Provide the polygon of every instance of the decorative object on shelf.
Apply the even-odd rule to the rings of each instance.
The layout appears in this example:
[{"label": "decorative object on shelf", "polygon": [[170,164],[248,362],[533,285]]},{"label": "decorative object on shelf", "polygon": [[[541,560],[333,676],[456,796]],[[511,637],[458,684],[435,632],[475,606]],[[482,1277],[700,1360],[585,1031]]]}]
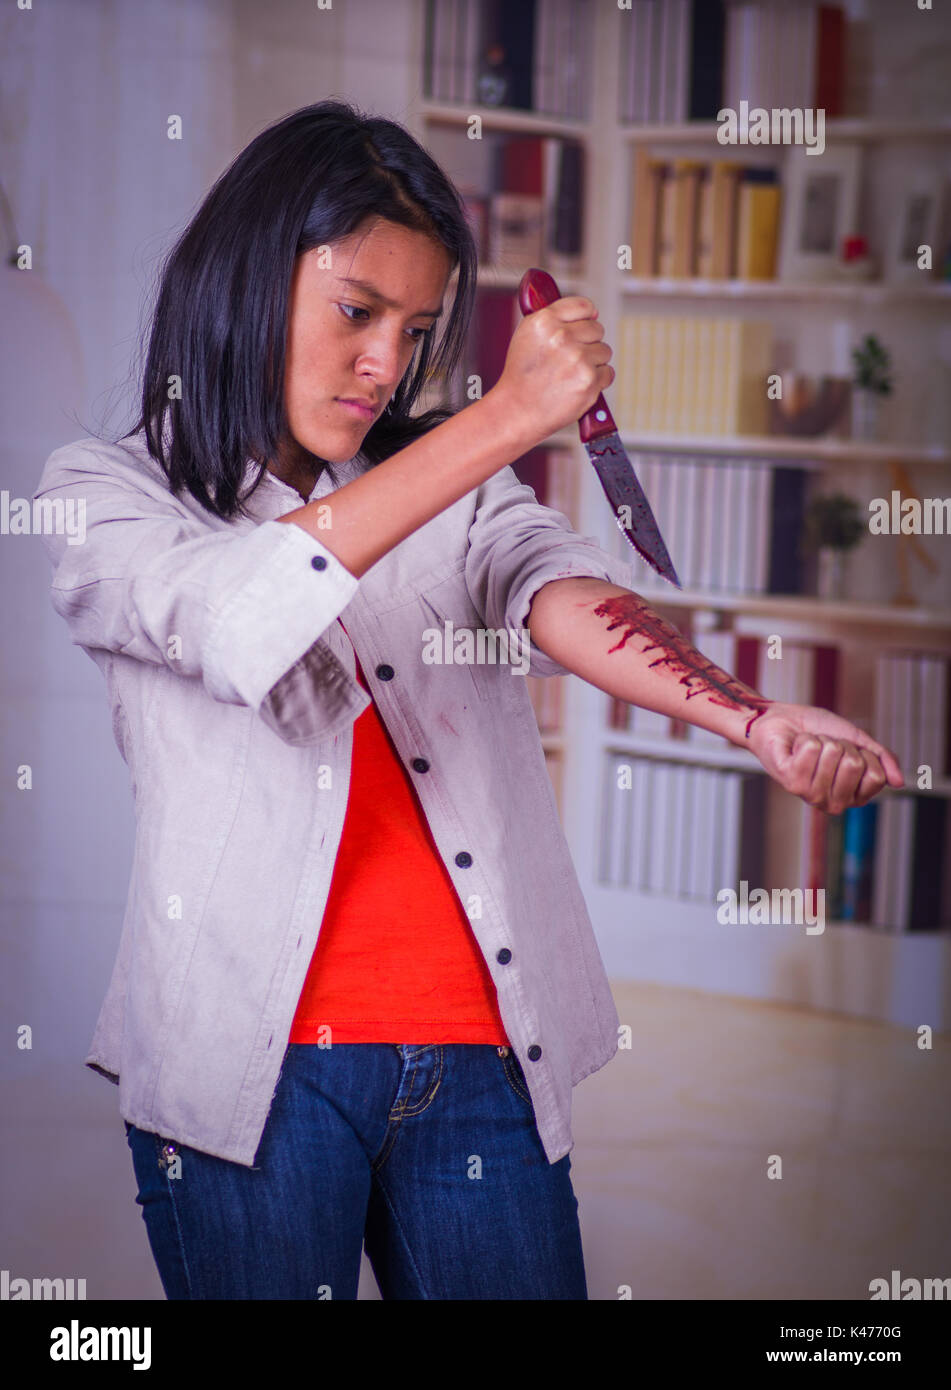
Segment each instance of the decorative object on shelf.
[{"label": "decorative object on shelf", "polygon": [[[891,601],[896,606],[915,606],[918,601],[910,586],[910,558],[912,554],[933,574],[937,572],[937,564],[925,548],[918,536],[899,533],[897,538],[898,584]],[[907,467],[902,463],[894,461],[889,464],[889,472],[892,489],[898,491],[901,500],[908,498],[920,500],[911,480]]]},{"label": "decorative object on shelf", "polygon": [[813,437],[830,432],[843,417],[850,398],[851,382],[846,378],[825,375],[817,379],[800,373],[783,373],[784,398],[780,400],[770,399],[770,425],[772,434],[801,437]]},{"label": "decorative object on shelf", "polygon": [[481,61],[477,82],[476,93],[478,102],[489,107],[503,106],[509,103],[511,91],[511,75],[507,65],[505,49],[501,43],[494,42],[489,44]]},{"label": "decorative object on shelf", "polygon": [[867,239],[863,236],[847,236],[844,240],[838,278],[842,280],[861,282],[871,280],[875,271],[875,264],[870,254]]},{"label": "decorative object on shelf", "polygon": [[848,552],[856,546],[867,532],[867,526],[854,499],[843,493],[817,495],[806,508],[805,527],[807,544],[818,552],[817,594],[820,598],[837,600],[846,597]]},{"label": "decorative object on shelf", "polygon": [[[948,230],[948,181],[941,166],[924,164],[908,168],[893,201],[892,221],[889,229],[885,270],[886,280],[892,283],[925,282],[942,273],[941,257]],[[923,258],[927,262],[924,266],[919,263]]]},{"label": "decorative object on shelf", "polygon": [[841,250],[847,238],[855,236],[862,147],[853,142],[826,146],[820,158],[810,157],[807,146],[794,146],[789,149],[786,179],[779,279],[801,281],[824,281],[838,278],[842,267]]},{"label": "decorative object on shelf", "polygon": [[852,421],[853,437],[868,441],[878,437],[881,400],[892,393],[891,356],[874,334],[867,334],[859,347],[853,349],[854,383]]}]

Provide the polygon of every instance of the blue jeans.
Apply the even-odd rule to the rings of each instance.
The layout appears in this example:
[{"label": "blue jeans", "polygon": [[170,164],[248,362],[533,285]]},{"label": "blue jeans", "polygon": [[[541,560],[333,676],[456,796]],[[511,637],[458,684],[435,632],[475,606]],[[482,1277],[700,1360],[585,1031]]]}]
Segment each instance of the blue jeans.
[{"label": "blue jeans", "polygon": [[[587,1299],[577,1203],[569,1175],[569,1155],[550,1165],[541,1143],[525,1078],[514,1052],[491,1045],[290,1044],[252,1169],[126,1124],[143,1218],[167,1299],[356,1299],[363,1244],[384,1299]],[[180,1176],[168,1176],[175,1154],[180,1157]]]}]

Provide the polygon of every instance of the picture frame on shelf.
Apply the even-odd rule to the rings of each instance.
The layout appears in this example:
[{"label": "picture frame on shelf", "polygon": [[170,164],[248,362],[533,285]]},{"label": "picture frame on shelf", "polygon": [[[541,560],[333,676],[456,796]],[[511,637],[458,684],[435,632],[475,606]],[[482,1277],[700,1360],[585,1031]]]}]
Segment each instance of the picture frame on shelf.
[{"label": "picture frame on shelf", "polygon": [[779,279],[787,281],[814,282],[835,280],[839,271],[844,240],[856,233],[862,154],[862,148],[857,142],[826,146],[821,156],[810,155],[806,147],[790,147],[784,172],[784,211],[780,250]]},{"label": "picture frame on shelf", "polygon": [[[940,269],[947,229],[948,183],[941,171],[932,166],[919,165],[906,169],[893,204],[885,257],[884,278],[888,283],[897,284],[932,278]],[[932,270],[922,270],[918,265],[919,248],[924,245],[931,247]]]}]

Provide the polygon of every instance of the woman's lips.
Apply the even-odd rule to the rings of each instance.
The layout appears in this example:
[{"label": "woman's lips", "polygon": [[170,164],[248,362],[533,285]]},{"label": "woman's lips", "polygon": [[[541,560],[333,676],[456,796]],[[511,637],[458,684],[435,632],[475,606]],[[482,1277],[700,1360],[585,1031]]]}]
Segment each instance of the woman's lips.
[{"label": "woman's lips", "polygon": [[368,420],[372,419],[376,413],[376,409],[371,405],[366,405],[344,399],[337,398],[337,403],[353,414],[357,418]]}]

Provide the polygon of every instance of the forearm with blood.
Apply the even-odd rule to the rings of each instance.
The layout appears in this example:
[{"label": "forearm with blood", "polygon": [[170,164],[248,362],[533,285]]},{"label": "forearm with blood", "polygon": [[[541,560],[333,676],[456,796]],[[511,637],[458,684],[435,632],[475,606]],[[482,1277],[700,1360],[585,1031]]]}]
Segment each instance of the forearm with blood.
[{"label": "forearm with blood", "polygon": [[[634,649],[645,658],[647,670],[670,677],[681,693],[681,704],[691,706],[689,711],[676,706],[664,710],[728,736],[734,731],[721,727],[724,721],[707,713],[710,705],[735,712],[744,720],[744,737],[748,740],[751,727],[772,702],[698,652],[681,632],[661,616],[636,594],[627,592],[602,600],[591,612],[605,623],[605,632],[617,638],[607,649],[608,655]],[[671,703],[663,698],[664,706]]]}]

